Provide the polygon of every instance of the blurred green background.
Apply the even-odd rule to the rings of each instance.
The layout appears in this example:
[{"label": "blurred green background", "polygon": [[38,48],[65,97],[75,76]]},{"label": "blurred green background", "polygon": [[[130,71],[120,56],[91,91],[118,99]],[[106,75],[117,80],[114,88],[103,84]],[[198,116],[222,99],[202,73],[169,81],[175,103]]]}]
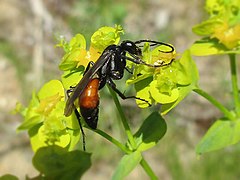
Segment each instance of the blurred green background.
[{"label": "blurred green background", "polygon": [[[0,7],[0,90],[0,175],[8,173],[16,175],[22,180],[27,173],[30,177],[38,174],[30,162],[33,155],[27,134],[23,133],[16,134],[16,128],[23,119],[9,113],[14,107],[18,100],[27,106],[33,90],[38,90],[42,84],[51,79],[60,79],[61,72],[57,68],[63,54],[62,50],[54,47],[59,36],[64,36],[68,40],[77,33],[83,33],[89,41],[92,33],[102,26],[113,26],[118,23],[123,26],[125,33],[122,39],[138,40],[143,39],[150,39],[168,42],[174,45],[179,54],[188,48],[197,38],[191,31],[191,27],[206,17],[203,0],[173,0],[169,1],[159,0],[146,1],[142,0],[122,1],[100,0],[20,0],[0,0]],[[158,145],[144,154],[147,160],[160,179],[219,179],[239,179],[240,171],[238,167],[240,147],[239,145],[198,157],[195,153],[194,148],[213,121],[222,115],[201,97],[192,93],[166,116],[168,127],[167,133],[163,139]],[[217,98],[227,106],[231,106],[231,100],[229,96],[229,78],[228,65],[224,58],[216,56],[212,58],[194,58],[199,69],[201,87]],[[84,175],[83,179],[109,179],[122,155],[115,147],[97,135],[87,131],[87,149],[93,153],[93,167]],[[120,139],[125,139],[119,132],[120,125],[117,120],[118,115],[114,108],[109,92],[106,87],[101,93],[101,99],[99,128],[111,134]],[[141,110],[136,106],[134,101],[121,101],[129,118],[132,129],[136,130],[142,118],[147,116],[149,109]],[[130,175],[127,179],[148,179],[145,173],[139,165]],[[125,86],[124,81],[116,82],[118,88],[129,93],[134,93]]]}]

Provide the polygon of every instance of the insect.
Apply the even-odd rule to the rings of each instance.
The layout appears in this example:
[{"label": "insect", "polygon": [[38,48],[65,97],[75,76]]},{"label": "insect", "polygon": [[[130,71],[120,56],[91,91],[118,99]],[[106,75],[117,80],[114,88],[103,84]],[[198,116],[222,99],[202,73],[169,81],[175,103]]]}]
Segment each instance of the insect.
[{"label": "insect", "polygon": [[[124,74],[124,70],[130,71],[126,67],[126,61],[128,60],[134,62],[132,63],[141,64],[151,67],[160,67],[169,65],[173,60],[168,63],[163,63],[156,65],[148,64],[142,60],[142,52],[141,47],[143,47],[142,43],[148,42],[150,46],[166,46],[171,49],[167,51],[160,51],[166,53],[171,53],[174,51],[174,47],[168,44],[161,42],[149,40],[141,40],[134,42],[127,40],[118,45],[110,45],[105,49],[96,62],[89,62],[83,77],[73,90],[68,99],[65,107],[64,112],[65,116],[70,116],[74,110],[79,122],[82,133],[84,138],[84,134],[80,121],[80,116],[82,116],[89,127],[93,129],[97,128],[98,117],[99,107],[99,101],[98,90],[102,89],[107,83],[122,99],[136,98],[147,103],[147,101],[138,97],[134,96],[126,96],[121,92],[117,89],[116,85],[113,80],[118,80],[122,78]],[[74,104],[76,99],[79,99],[79,104],[81,115],[77,110]],[[128,52],[129,56],[126,56]],[[83,142],[85,143],[85,141],[83,138]]]}]

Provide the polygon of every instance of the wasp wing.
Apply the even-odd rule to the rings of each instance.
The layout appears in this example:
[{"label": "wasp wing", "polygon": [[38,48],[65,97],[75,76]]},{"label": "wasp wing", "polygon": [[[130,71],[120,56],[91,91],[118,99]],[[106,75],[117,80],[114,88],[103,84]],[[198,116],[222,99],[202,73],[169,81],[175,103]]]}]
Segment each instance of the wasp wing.
[{"label": "wasp wing", "polygon": [[65,116],[69,116],[71,115],[74,108],[74,101],[82,94],[84,90],[87,86],[89,82],[102,66],[108,61],[109,61],[111,54],[112,56],[111,52],[108,52],[111,50],[104,50],[104,51],[92,67],[85,73],[83,77],[80,81],[76,86],[74,90],[71,94],[66,103],[66,105],[64,110],[64,114]]}]

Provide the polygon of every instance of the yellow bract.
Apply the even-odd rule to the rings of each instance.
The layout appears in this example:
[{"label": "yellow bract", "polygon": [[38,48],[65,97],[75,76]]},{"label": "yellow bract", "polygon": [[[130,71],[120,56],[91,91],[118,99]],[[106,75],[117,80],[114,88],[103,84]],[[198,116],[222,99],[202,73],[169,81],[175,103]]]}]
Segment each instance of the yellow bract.
[{"label": "yellow bract", "polygon": [[40,104],[38,108],[37,107],[36,112],[45,115],[43,116],[48,116],[52,110],[56,107],[57,103],[64,97],[62,96],[60,96],[58,92],[57,94],[56,94],[52,96],[50,96],[41,100],[40,99]]},{"label": "yellow bract", "polygon": [[90,61],[96,62],[100,56],[101,54],[101,52],[99,52],[94,48],[91,46],[89,50],[89,51],[84,50],[86,49],[81,49],[81,52],[79,56],[77,67],[81,66],[82,64],[84,67],[88,67],[87,66]]},{"label": "yellow bract", "polygon": [[216,27],[214,32],[211,38],[217,38],[219,41],[221,43],[227,47],[228,49],[232,49],[237,46],[240,39],[240,25],[238,24],[232,27],[229,27],[229,24],[226,22],[224,22],[224,23]]}]

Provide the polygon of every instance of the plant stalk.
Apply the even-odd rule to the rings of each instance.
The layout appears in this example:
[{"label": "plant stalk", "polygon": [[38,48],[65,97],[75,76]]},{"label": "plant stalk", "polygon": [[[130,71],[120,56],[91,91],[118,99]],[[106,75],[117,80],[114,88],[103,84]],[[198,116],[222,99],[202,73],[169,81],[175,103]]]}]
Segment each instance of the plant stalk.
[{"label": "plant stalk", "polygon": [[236,55],[234,54],[229,54],[230,65],[231,69],[231,76],[232,86],[233,96],[235,107],[236,112],[239,117],[240,115],[240,101],[239,92],[237,76],[237,72],[236,59]]},{"label": "plant stalk", "polygon": [[[116,106],[120,115],[122,122],[123,125],[126,133],[128,137],[128,139],[133,149],[136,149],[136,143],[134,139],[133,134],[132,134],[129,126],[125,115],[119,101],[117,96],[115,92],[110,88],[112,87],[108,87],[109,90],[114,100]],[[153,180],[158,179],[157,177],[149,165],[142,156],[142,160],[140,162],[141,165],[145,171]]]},{"label": "plant stalk", "polygon": [[124,127],[124,129],[127,135],[129,142],[134,150],[135,148],[136,150],[136,144],[132,133],[131,132],[130,128],[128,124],[127,119],[120,104],[120,103],[116,94],[112,89],[112,88],[108,86],[108,88],[112,96],[118,111],[121,118],[121,121]]},{"label": "plant stalk", "polygon": [[118,147],[123,151],[126,153],[130,153],[130,151],[122,144],[117,140],[111,136],[104,132],[98,129],[96,129],[95,132],[98,133],[98,134],[106,139],[117,146]]},{"label": "plant stalk", "polygon": [[141,165],[145,171],[149,176],[150,178],[151,176],[151,180],[157,180],[158,179],[154,172],[153,172],[151,168],[144,158],[142,156],[142,160],[140,162]]},{"label": "plant stalk", "polygon": [[221,111],[227,118],[231,120],[235,120],[235,119],[234,115],[219,102],[214,98],[208,94],[208,93],[203,90],[199,88],[192,90],[206,99]]}]

